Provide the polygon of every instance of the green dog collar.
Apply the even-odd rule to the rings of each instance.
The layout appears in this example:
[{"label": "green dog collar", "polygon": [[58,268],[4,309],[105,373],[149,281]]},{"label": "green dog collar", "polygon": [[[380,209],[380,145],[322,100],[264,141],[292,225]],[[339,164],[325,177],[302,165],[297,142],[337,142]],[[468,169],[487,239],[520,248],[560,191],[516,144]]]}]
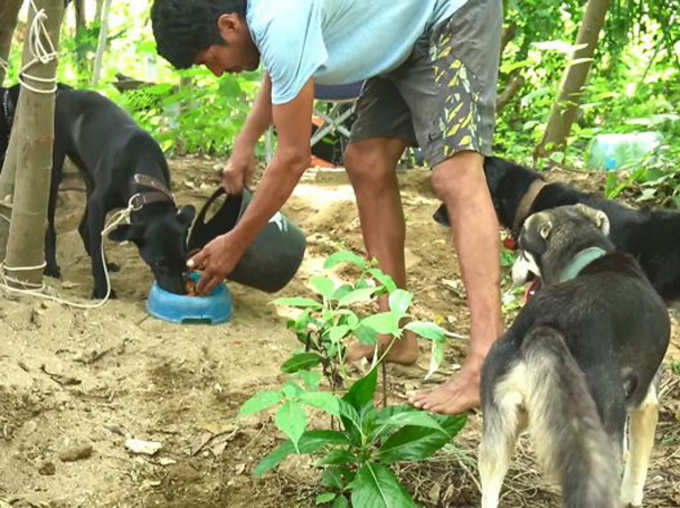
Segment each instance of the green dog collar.
[{"label": "green dog collar", "polygon": [[599,247],[589,247],[577,253],[574,257],[569,265],[562,271],[559,282],[563,282],[574,278],[579,274],[582,269],[593,261],[607,254],[607,251]]}]

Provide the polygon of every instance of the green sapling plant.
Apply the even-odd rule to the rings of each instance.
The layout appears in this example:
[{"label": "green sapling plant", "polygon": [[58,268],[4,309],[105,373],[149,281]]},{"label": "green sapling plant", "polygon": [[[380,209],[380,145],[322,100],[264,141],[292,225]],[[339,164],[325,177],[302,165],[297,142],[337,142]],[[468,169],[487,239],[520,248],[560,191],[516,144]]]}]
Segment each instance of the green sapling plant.
[{"label": "green sapling plant", "polygon": [[[428,376],[435,371],[443,358],[445,331],[433,323],[411,320],[408,311],[414,295],[397,287],[391,278],[371,263],[348,250],[331,254],[324,266],[329,271],[341,263],[348,263],[359,274],[353,282],[340,281],[329,276],[311,277],[310,283],[316,293],[317,298],[299,297],[279,298],[272,303],[297,308],[298,316],[287,323],[302,345],[282,366],[282,371],[292,375],[278,391],[260,392],[245,402],[240,411],[241,416],[276,407],[275,424],[288,438],[261,461],[255,469],[255,474],[261,474],[275,467],[291,454],[315,454],[321,457],[315,465],[323,469],[322,482],[325,491],[317,497],[318,504],[329,503],[336,508],[352,505],[358,507],[414,506],[410,495],[389,467],[397,461],[424,460],[451,440],[465,423],[465,414],[453,417],[436,415],[404,405],[387,406],[384,392],[382,408],[374,404],[378,370],[392,346],[408,330],[432,341],[432,360]],[[345,356],[349,339],[376,346],[369,374],[356,381],[342,397],[337,393],[349,380]],[[331,416],[331,429],[307,430],[309,407],[322,410]],[[378,298],[388,299],[389,311],[374,312]],[[382,334],[392,338],[384,349],[379,348],[377,338]],[[319,390],[324,375],[331,391]]]}]

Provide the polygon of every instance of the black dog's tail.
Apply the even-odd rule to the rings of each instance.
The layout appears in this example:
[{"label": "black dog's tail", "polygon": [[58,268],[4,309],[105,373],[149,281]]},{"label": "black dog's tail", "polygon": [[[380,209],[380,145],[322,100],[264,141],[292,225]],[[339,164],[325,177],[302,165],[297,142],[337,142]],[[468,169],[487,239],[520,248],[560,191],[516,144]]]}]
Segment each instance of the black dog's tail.
[{"label": "black dog's tail", "polygon": [[620,480],[617,466],[618,462],[613,445],[603,428],[594,402],[588,390],[585,377],[566,345],[562,334],[554,328],[543,326],[532,330],[526,337],[522,347],[525,371],[524,384],[524,403],[527,411],[529,432],[536,447],[538,457],[545,469],[558,477],[562,486],[564,507],[601,508],[618,506]]}]

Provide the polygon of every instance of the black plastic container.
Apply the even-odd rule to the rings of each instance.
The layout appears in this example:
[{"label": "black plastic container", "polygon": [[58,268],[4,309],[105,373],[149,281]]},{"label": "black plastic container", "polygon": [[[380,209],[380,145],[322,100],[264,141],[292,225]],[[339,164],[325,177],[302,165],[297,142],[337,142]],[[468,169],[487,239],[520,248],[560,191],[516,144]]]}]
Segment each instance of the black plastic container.
[{"label": "black plastic container", "polygon": [[[293,278],[303,259],[306,246],[305,234],[281,212],[277,212],[274,216],[260,232],[245,252],[233,271],[228,275],[226,279],[267,292],[275,292],[281,289]],[[188,238],[188,250],[200,249],[212,239],[233,229],[240,219],[252,197],[252,193],[245,188],[242,195],[230,195],[220,186],[209,199],[196,217]],[[206,214],[221,196],[225,197],[223,204],[209,220],[205,221]]]}]

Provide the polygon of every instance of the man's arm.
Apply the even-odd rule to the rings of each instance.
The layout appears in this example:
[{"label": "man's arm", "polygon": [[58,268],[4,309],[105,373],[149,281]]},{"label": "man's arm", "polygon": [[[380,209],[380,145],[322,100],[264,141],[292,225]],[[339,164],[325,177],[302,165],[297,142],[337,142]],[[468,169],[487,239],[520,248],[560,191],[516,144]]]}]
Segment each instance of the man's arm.
[{"label": "man's arm", "polygon": [[235,140],[230,157],[223,171],[222,182],[227,193],[236,195],[241,193],[243,186],[249,184],[256,165],[254,154],[254,147],[259,139],[272,122],[271,81],[269,74],[265,72],[261,87],[251,110],[240,133]]},{"label": "man's arm", "polygon": [[313,81],[311,78],[303,87],[295,99],[288,103],[272,107],[273,121],[278,133],[278,146],[273,158],[266,169],[253,197],[237,225],[227,234],[219,236],[207,244],[204,249],[191,259],[188,264],[189,268],[205,267],[197,288],[203,294],[208,293],[232,271],[245,250],[272,217],[283,205],[291,194],[305,170],[309,167],[310,155],[311,118],[313,109],[314,91]]}]

